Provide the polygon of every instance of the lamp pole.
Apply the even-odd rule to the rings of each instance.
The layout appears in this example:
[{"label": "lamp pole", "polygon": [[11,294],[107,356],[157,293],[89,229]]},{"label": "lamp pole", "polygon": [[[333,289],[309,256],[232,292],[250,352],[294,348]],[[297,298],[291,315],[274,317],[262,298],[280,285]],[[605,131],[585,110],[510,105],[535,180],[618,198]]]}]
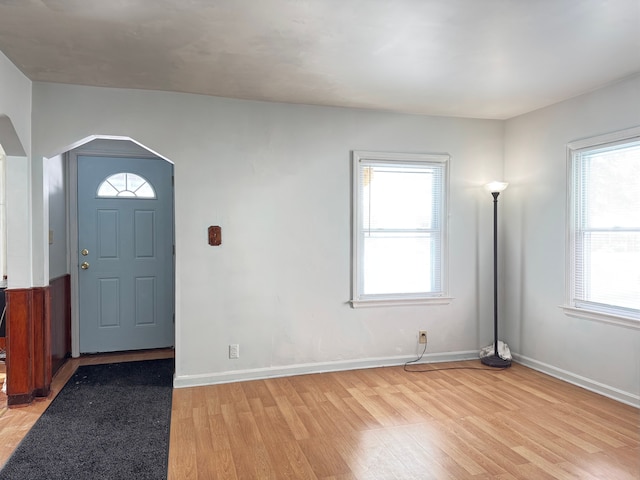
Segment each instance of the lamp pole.
[{"label": "lamp pole", "polygon": [[493,234],[494,244],[493,249],[494,263],[493,267],[494,275],[494,350],[494,355],[498,357],[498,259],[497,261],[498,253],[497,221],[498,203],[498,197],[501,192],[491,192],[493,197],[494,210],[493,219]]},{"label": "lamp pole", "polygon": [[493,367],[504,368],[511,366],[511,360],[502,359],[498,353],[498,225],[498,196],[508,185],[508,183],[502,182],[492,182],[486,186],[493,197],[494,210],[493,221],[493,249],[494,263],[493,267],[494,273],[494,351],[493,355],[482,357],[481,362],[486,365]]}]

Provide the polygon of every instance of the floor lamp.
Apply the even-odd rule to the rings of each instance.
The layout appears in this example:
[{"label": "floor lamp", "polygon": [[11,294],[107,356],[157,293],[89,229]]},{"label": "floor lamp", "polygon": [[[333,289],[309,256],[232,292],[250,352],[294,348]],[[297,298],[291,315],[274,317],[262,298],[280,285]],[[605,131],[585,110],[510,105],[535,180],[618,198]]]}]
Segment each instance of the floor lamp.
[{"label": "floor lamp", "polygon": [[497,216],[498,200],[499,193],[507,188],[508,183],[495,181],[486,185],[487,190],[492,194],[494,205],[494,226],[493,230],[494,256],[494,351],[492,355],[481,357],[481,362],[486,365],[491,367],[504,368],[511,366],[511,360],[501,358],[498,353],[498,263],[497,232],[498,234],[497,226],[498,220]]}]

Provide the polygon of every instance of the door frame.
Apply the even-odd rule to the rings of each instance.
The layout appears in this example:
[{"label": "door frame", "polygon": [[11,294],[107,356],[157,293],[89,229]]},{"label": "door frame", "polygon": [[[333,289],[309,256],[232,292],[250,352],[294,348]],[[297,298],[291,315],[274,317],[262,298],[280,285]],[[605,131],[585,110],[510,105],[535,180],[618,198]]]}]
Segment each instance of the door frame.
[{"label": "door frame", "polygon": [[[77,156],[86,156],[130,157],[155,159],[175,165],[170,160],[148,149],[130,138],[122,137],[92,137],[85,143],[65,152],[68,169],[68,191],[67,204],[68,226],[68,261],[70,276],[71,318],[71,354],[74,359],[80,356],[80,330],[79,307],[79,272],[78,217],[78,212],[77,208],[78,196],[77,182],[78,178]],[[175,253],[173,259],[173,293],[175,310]],[[172,241],[175,246],[175,215],[174,213],[172,225]],[[175,192],[172,192],[172,207],[175,211]],[[174,321],[174,349],[176,340],[175,327]]]}]

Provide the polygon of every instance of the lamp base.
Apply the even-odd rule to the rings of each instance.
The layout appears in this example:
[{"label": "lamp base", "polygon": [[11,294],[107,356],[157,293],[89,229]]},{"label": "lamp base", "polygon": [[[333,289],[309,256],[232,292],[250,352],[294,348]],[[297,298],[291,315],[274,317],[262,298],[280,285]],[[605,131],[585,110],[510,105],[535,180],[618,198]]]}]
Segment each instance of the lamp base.
[{"label": "lamp base", "polygon": [[503,359],[496,354],[484,357],[481,358],[481,362],[485,365],[492,367],[499,368],[507,368],[511,366],[511,360],[507,360]]}]

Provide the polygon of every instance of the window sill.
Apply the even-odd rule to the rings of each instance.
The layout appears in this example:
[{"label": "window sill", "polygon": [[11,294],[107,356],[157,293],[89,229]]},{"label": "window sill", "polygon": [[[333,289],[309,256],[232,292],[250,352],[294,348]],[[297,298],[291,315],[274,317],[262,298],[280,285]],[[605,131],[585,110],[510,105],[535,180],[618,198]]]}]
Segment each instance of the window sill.
[{"label": "window sill", "polygon": [[451,303],[453,299],[452,297],[430,297],[426,298],[400,298],[368,299],[352,300],[350,301],[352,308],[386,307],[395,306],[408,306],[431,305],[443,305]]},{"label": "window sill", "polygon": [[568,306],[560,306],[566,315],[576,318],[581,318],[624,327],[640,330],[640,320],[633,318],[609,314]]}]

